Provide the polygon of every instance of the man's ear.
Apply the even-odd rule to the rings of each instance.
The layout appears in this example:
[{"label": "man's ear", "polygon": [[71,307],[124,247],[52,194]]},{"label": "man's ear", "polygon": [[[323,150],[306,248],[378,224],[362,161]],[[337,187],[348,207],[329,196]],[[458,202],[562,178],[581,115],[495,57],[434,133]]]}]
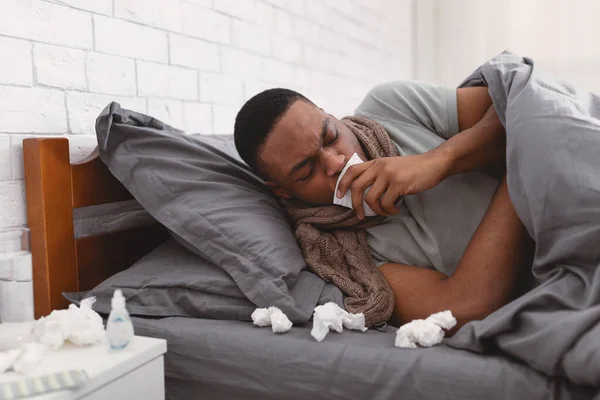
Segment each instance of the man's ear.
[{"label": "man's ear", "polygon": [[283,199],[288,200],[292,198],[292,196],[290,192],[286,189],[285,189],[274,182],[270,181],[265,181],[265,184],[269,190],[277,196]]}]

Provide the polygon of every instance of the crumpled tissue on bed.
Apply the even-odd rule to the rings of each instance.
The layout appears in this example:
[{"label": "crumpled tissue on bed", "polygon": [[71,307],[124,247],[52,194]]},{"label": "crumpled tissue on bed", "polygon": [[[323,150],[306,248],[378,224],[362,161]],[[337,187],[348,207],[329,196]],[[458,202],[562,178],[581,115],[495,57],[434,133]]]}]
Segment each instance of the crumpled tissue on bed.
[{"label": "crumpled tissue on bed", "polygon": [[401,326],[396,333],[395,346],[402,348],[416,348],[418,344],[423,347],[430,347],[441,343],[444,337],[444,330],[452,329],[456,324],[456,320],[452,315],[451,311],[447,310],[442,312],[434,313],[424,320],[420,319],[414,320]]},{"label": "crumpled tissue on bed", "polygon": [[330,302],[323,305],[318,306],[314,309],[313,320],[313,327],[311,331],[311,336],[319,342],[323,341],[331,329],[339,333],[342,333],[344,327],[348,329],[355,330],[366,331],[364,313],[355,314],[349,313],[334,302]]},{"label": "crumpled tissue on bed", "polygon": [[272,326],[272,331],[275,333],[281,333],[286,332],[291,329],[293,324],[283,312],[277,307],[272,306],[268,308],[258,308],[252,313],[251,317],[253,321],[254,325],[261,327]]}]

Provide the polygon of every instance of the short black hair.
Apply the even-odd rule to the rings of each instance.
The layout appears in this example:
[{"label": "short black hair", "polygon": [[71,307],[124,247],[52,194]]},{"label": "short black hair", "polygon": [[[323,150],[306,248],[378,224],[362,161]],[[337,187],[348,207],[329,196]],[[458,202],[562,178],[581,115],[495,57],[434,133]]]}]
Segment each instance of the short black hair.
[{"label": "short black hair", "polygon": [[238,113],[236,117],[234,129],[234,138],[237,151],[243,160],[259,175],[263,175],[260,170],[258,163],[258,155],[265,142],[268,135],[276,124],[293,103],[300,99],[312,104],[305,96],[293,90],[281,88],[272,88],[264,91],[254,96],[245,103]]}]

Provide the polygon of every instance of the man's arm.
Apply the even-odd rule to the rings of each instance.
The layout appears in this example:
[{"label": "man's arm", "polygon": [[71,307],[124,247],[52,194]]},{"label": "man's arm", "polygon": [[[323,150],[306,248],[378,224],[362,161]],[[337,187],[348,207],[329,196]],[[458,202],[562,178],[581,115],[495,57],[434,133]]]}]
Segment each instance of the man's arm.
[{"label": "man's arm", "polygon": [[457,108],[459,128],[459,133],[454,136],[435,149],[431,150],[432,155],[444,160],[445,169],[443,179],[461,173],[475,171],[487,171],[504,167],[505,163],[505,156],[506,136],[502,125],[499,120],[486,87],[474,87],[457,89]]},{"label": "man's arm", "polygon": [[458,88],[456,91],[457,117],[458,123],[458,132],[461,132],[474,126],[480,121],[493,103],[486,87],[470,87],[468,88]]},{"label": "man's arm", "polygon": [[438,147],[423,154],[399,157],[383,157],[350,167],[338,185],[338,197],[342,198],[351,187],[353,207],[360,219],[364,218],[363,203],[363,193],[367,187],[371,186],[371,190],[364,198],[366,202],[377,214],[387,216],[398,213],[399,209],[395,205],[399,197],[429,190],[448,177],[461,173],[475,171],[491,171],[505,166],[505,132],[497,116],[486,88],[467,88],[457,90],[457,101],[459,132]]},{"label": "man's arm", "polygon": [[520,267],[531,263],[532,242],[516,213],[509,197],[506,182],[504,178],[490,206],[467,248],[453,276],[447,277],[442,273],[423,268],[390,263],[382,265],[380,269],[389,283],[395,295],[395,317],[402,323],[415,319],[423,319],[436,311],[451,310],[458,322],[457,329],[468,321],[482,319],[509,301]]}]

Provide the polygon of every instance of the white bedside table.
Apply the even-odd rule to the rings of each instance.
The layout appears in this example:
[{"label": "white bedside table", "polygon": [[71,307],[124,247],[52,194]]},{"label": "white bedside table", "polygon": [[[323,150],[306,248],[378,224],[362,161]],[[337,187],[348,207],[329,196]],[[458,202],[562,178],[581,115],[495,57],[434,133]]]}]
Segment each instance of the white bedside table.
[{"label": "white bedside table", "polygon": [[[163,356],[166,352],[166,343],[165,339],[159,339],[135,336],[134,340],[126,349],[119,352],[110,352],[107,344],[88,347],[78,347],[69,343],[65,344],[61,349],[48,352],[42,359],[41,363],[31,376],[42,375],[67,370],[80,368],[85,370],[90,378],[86,383],[76,389],[54,392],[30,398],[32,400],[73,400],[77,399],[94,400],[116,400],[120,399],[135,400],[164,400],[165,396],[164,381],[164,363]],[[0,382],[4,382],[22,379],[23,375],[13,372],[0,375]]]}]

